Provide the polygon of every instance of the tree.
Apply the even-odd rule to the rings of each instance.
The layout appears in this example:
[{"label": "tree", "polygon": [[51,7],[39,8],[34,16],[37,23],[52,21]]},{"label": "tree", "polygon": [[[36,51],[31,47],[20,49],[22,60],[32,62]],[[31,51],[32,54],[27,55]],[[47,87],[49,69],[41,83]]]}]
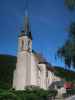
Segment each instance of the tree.
[{"label": "tree", "polygon": [[65,0],[65,4],[70,10],[74,10],[75,8],[75,0]]},{"label": "tree", "polygon": [[[66,66],[70,68],[71,66],[75,68],[75,22],[72,22],[69,27],[69,32],[68,30],[69,36],[68,34],[68,39],[62,47],[57,50],[57,53],[58,57],[62,58],[64,60],[65,64],[66,65],[68,65]],[[69,10],[73,11],[75,8],[75,0],[63,0],[65,1],[65,5],[69,8]]]},{"label": "tree", "polygon": [[69,27],[69,32],[68,30],[69,36],[68,34],[68,39],[62,47],[58,49],[57,53],[58,57],[62,58],[64,60],[65,64],[66,65],[68,65],[66,66],[70,68],[71,66],[75,68],[75,22],[72,22],[70,26]]}]

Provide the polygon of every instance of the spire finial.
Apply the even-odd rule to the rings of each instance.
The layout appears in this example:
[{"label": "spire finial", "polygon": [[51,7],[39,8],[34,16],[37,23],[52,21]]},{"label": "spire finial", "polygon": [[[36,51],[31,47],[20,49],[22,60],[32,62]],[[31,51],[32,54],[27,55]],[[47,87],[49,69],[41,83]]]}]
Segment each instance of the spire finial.
[{"label": "spire finial", "polygon": [[29,10],[25,9],[25,16],[28,16],[28,11]]},{"label": "spire finial", "polygon": [[29,22],[28,9],[28,0],[26,0],[25,3],[25,11],[24,24],[24,29],[25,33],[28,33],[29,32],[30,24],[29,26]]},{"label": "spire finial", "polygon": [[28,13],[28,0],[26,0],[25,3],[25,17]]}]

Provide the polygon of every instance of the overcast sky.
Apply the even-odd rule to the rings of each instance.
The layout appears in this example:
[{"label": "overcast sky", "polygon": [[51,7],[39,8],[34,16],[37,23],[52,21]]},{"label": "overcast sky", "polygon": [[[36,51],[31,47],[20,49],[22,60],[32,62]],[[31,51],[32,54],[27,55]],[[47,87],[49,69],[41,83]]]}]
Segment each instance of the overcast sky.
[{"label": "overcast sky", "polygon": [[[71,12],[69,12],[67,8],[64,5],[64,0],[28,0],[28,11],[30,19],[31,28],[33,39],[33,49],[37,51],[37,52],[41,52],[48,61],[54,65],[64,66],[62,62],[59,60],[55,60],[55,55],[58,48],[62,46],[65,41],[66,41],[68,33],[67,32],[67,28],[72,19],[73,21],[75,18],[75,14]],[[0,0],[0,54],[7,54],[16,55],[17,53],[17,44],[18,36],[20,32],[21,30],[22,32],[24,21],[25,10],[27,3],[26,5],[26,0]]]}]

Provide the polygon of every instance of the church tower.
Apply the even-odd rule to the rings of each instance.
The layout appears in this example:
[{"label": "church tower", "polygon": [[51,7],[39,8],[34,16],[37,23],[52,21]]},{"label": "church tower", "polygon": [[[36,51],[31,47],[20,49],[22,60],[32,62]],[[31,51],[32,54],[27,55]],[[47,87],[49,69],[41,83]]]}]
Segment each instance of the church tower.
[{"label": "church tower", "polygon": [[17,52],[23,52],[24,51],[31,52],[32,50],[32,36],[30,28],[29,17],[27,11],[25,13],[24,24],[24,28],[22,32],[21,30],[21,32],[18,39],[19,41],[18,45],[18,49],[19,51]]},{"label": "church tower", "polygon": [[29,86],[31,82],[31,60],[32,46],[32,36],[30,28],[29,17],[27,11],[25,12],[24,23],[24,27],[23,31],[20,32],[18,39],[18,46],[17,59],[16,68],[14,72],[13,87],[14,88],[17,90],[24,90],[26,86]]}]

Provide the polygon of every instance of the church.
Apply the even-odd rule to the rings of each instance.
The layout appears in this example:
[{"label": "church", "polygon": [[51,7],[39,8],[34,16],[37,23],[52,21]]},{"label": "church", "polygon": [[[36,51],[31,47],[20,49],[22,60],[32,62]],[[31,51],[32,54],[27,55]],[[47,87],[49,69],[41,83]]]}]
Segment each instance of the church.
[{"label": "church", "polygon": [[37,86],[44,89],[48,89],[48,88],[53,81],[58,81],[56,80],[60,81],[61,79],[59,77],[55,76],[52,68],[50,68],[51,65],[38,53],[34,50],[32,48],[32,39],[33,41],[32,33],[30,29],[29,17],[27,13],[26,12],[24,19],[24,28],[20,33],[18,37],[18,44],[17,57],[16,68],[13,73],[13,88],[16,90],[23,90],[28,86]]}]

